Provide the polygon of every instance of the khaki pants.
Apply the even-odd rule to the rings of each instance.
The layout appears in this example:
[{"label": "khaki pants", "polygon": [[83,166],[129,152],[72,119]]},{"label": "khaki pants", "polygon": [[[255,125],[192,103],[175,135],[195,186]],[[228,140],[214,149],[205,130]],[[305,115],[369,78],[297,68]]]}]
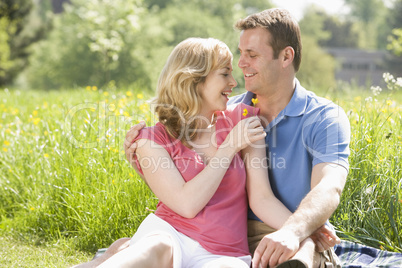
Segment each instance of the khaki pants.
[{"label": "khaki pants", "polygon": [[[248,220],[248,239],[249,249],[252,255],[253,254],[259,243],[264,236],[273,232],[276,230],[263,223],[259,221],[253,220]],[[320,268],[339,268],[341,267],[339,259],[335,253],[333,248],[332,248],[319,254],[321,258],[320,261]]]}]

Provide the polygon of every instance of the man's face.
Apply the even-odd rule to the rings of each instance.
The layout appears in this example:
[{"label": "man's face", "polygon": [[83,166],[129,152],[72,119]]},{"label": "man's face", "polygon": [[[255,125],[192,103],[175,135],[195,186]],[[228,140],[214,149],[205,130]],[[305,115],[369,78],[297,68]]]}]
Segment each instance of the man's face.
[{"label": "man's face", "polygon": [[271,34],[266,29],[260,28],[251,29],[245,30],[241,33],[239,45],[240,57],[238,65],[242,70],[244,75],[246,91],[247,90],[259,95],[264,94],[266,90],[275,86],[279,79],[279,73],[281,69],[281,61],[277,59],[274,59],[274,55],[273,48],[269,45],[270,43]]}]

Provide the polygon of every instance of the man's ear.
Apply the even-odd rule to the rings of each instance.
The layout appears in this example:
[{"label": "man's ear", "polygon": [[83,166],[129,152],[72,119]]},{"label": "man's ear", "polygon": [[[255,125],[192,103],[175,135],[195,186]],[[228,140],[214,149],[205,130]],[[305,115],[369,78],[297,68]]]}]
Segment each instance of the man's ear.
[{"label": "man's ear", "polygon": [[293,61],[295,53],[294,49],[290,46],[287,46],[282,52],[283,68],[286,68],[293,63]]}]

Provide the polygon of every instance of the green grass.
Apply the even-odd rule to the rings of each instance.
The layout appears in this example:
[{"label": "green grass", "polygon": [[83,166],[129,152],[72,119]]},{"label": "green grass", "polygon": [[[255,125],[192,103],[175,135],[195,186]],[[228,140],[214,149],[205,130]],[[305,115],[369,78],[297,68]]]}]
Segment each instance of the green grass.
[{"label": "green grass", "polygon": [[48,268],[53,267],[70,267],[77,264],[89,261],[94,256],[89,254],[70,249],[64,245],[57,244],[55,245],[34,245],[31,243],[22,242],[8,237],[0,237],[0,267],[11,267],[16,268],[21,267],[44,267]]},{"label": "green grass", "polygon": [[[60,267],[84,261],[99,248],[108,246],[117,238],[131,236],[145,216],[155,207],[157,200],[127,162],[122,151],[125,134],[129,127],[140,120],[146,120],[149,125],[154,125],[145,96],[137,91],[118,90],[111,88],[103,90],[89,87],[60,91],[36,91],[0,90],[0,235],[5,256],[0,258],[3,262],[10,261],[12,267]],[[340,206],[331,219],[342,238],[389,250],[402,252],[402,190],[401,186],[402,126],[401,112],[402,98],[401,91],[390,93],[384,92],[375,98],[369,91],[353,91],[344,87],[333,91],[323,93],[343,107],[351,120],[352,134],[350,164],[351,168]],[[38,252],[31,257],[19,257],[26,252]],[[66,256],[66,260],[52,260],[56,255]]]}]

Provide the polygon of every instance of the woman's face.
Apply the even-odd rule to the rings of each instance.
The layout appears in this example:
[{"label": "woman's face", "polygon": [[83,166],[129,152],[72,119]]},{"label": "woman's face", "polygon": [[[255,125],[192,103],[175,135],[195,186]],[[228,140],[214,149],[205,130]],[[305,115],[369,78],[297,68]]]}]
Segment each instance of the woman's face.
[{"label": "woman's face", "polygon": [[233,88],[237,85],[237,83],[232,74],[233,69],[231,64],[229,64],[223,68],[219,69],[213,71],[208,74],[205,81],[200,89],[200,93],[202,100],[202,107],[201,114],[210,118],[214,112],[219,111],[223,111],[226,109],[228,100]]}]

